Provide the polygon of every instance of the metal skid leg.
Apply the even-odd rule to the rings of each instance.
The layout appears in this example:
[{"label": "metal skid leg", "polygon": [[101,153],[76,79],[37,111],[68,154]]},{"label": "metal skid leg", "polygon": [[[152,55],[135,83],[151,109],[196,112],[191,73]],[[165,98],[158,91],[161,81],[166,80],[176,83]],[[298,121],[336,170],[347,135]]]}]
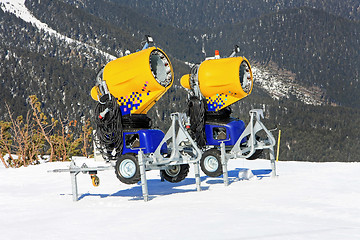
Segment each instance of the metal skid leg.
[{"label": "metal skid leg", "polygon": [[226,155],[225,148],[225,143],[223,142],[222,141],[220,145],[221,151],[221,160],[223,172],[223,175],[224,185],[227,186],[229,185],[228,173],[227,168],[227,163],[225,153]]},{"label": "metal skid leg", "polygon": [[271,176],[272,178],[277,177],[276,166],[274,151],[273,147],[272,149],[271,147],[269,150],[271,165],[272,170],[272,174]]},{"label": "metal skid leg", "polygon": [[74,161],[71,161],[70,170],[71,182],[72,186],[72,190],[73,200],[74,202],[78,201],[78,195],[77,178],[77,174],[80,172],[78,171],[71,171],[71,169],[73,169],[77,167],[78,166],[76,166]]},{"label": "metal skid leg", "polygon": [[78,194],[77,181],[77,177],[76,177],[79,172],[70,172],[71,179],[72,189],[73,200],[74,202],[78,201]]},{"label": "metal skid leg", "polygon": [[147,202],[149,199],[147,183],[145,168],[145,165],[143,159],[143,153],[141,149],[140,149],[138,154],[139,166],[140,166],[141,182],[143,197],[145,202]]},{"label": "metal skid leg", "polygon": [[200,171],[199,163],[198,161],[194,163],[195,174],[196,186],[198,192],[201,191],[201,186]]}]

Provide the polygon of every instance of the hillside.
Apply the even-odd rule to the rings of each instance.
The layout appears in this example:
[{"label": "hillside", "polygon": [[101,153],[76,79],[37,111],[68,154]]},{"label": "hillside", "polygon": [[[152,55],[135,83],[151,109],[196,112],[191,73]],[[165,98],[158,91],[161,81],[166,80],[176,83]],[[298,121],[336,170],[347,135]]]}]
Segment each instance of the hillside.
[{"label": "hillside", "polygon": [[359,56],[360,42],[360,23],[347,20],[327,13],[323,11],[309,8],[301,8],[283,11],[265,16],[258,19],[240,24],[232,25],[227,28],[218,28],[207,35],[204,41],[206,53],[215,48],[225,51],[233,46],[235,42],[240,40],[240,44],[243,54],[254,61],[258,61],[266,65],[275,63],[278,68],[292,72],[295,76],[295,81],[304,86],[319,88],[323,93],[323,97],[326,102],[348,107],[359,108],[360,104],[359,98],[360,94],[360,60]]},{"label": "hillside", "polygon": [[[114,1],[86,1],[56,0],[26,1],[21,8],[33,22],[19,18],[19,12],[9,12],[11,5],[25,2],[21,0],[11,2],[0,0],[0,36],[1,40],[0,63],[1,100],[8,103],[16,115],[24,115],[28,107],[26,97],[35,93],[42,102],[45,110],[50,116],[70,116],[77,119],[90,117],[95,103],[89,96],[89,92],[95,81],[95,75],[99,68],[128,49],[132,51],[140,48],[144,34],[151,34],[159,47],[165,50],[174,65],[175,73],[175,84],[149,112],[155,126],[165,130],[169,124],[169,113],[176,111],[186,111],[186,94],[179,84],[180,75],[190,72],[185,62],[200,62],[207,56],[212,56],[215,49],[219,49],[222,57],[228,55],[235,44],[239,44],[243,55],[247,57],[254,68],[255,86],[252,95],[233,105],[233,114],[248,122],[248,111],[252,108],[264,108],[266,115],[266,125],[270,128],[278,127],[283,130],[281,154],[286,160],[345,161],[359,161],[360,151],[356,144],[359,140],[358,128],[360,99],[359,94],[359,22],[355,21],[357,10],[349,7],[353,1],[345,1],[331,5],[324,1],[311,1],[320,4],[317,9],[302,6],[301,1],[292,1],[295,5],[282,4],[265,8],[263,3],[273,5],[273,1],[254,1],[251,7],[258,12],[245,19],[232,15],[216,1],[210,1],[209,6],[218,3],[218,8],[213,8],[214,14],[200,1],[192,4],[203,4],[203,11],[191,12],[197,9],[187,1],[163,5],[167,11],[155,11],[160,15],[155,18],[149,13],[163,1],[155,1],[153,6],[144,11],[139,8],[148,1],[131,1],[131,6]],[[202,27],[180,27],[174,21],[186,21],[186,13],[197,18]],[[173,10],[187,9],[185,14],[170,18],[168,6],[174,6]],[[228,22],[211,25],[207,16],[220,16]],[[6,120],[7,116],[4,104],[0,104],[0,120]],[[234,0],[230,1],[233,8],[239,9]],[[333,15],[335,9],[340,9],[339,16]]]},{"label": "hillside", "polygon": [[[261,17],[261,16],[279,11],[295,8],[306,7],[315,8],[339,16],[352,20],[360,21],[360,2],[356,0],[344,0],[340,1],[336,0],[280,0],[230,0],[226,1],[220,0],[184,0],[180,1],[172,0],[156,0],[150,1],[134,0],[130,1],[124,0],[109,0],[112,2],[135,9],[137,12],[141,12],[155,19],[158,19],[179,28],[189,29],[198,29],[225,26]],[[68,0],[63,1],[70,2],[83,6],[87,6],[92,1],[84,0],[80,1]]]},{"label": "hillside", "polygon": [[[360,28],[360,22],[351,20],[331,14],[336,7],[327,3],[320,4],[321,1],[316,1],[320,10],[307,7],[295,8],[290,7],[301,6],[300,1],[295,1],[293,5],[279,4],[281,11],[274,11],[254,17],[245,19],[240,23],[223,25],[211,29],[207,28],[195,31],[176,28],[170,25],[173,19],[165,14],[161,17],[168,17],[166,21],[162,21],[158,18],[150,18],[133,11],[146,5],[147,11],[158,12],[157,4],[161,5],[162,1],[155,1],[152,6],[148,6],[146,1],[129,4],[134,9],[128,9],[126,3],[119,1],[126,7],[103,1],[82,1],[84,10],[120,28],[130,32],[135,32],[138,38],[150,33],[154,36],[162,36],[157,41],[158,45],[164,49],[169,51],[170,55],[180,60],[190,62],[200,62],[207,56],[211,56],[216,48],[221,50],[222,55],[228,55],[235,44],[241,45],[242,53],[254,62],[258,62],[262,65],[276,64],[277,68],[292,72],[295,76],[295,81],[302,86],[321,92],[322,101],[331,104],[357,108],[360,104],[358,96],[360,92],[359,81],[359,55],[360,44],[359,40]],[[226,12],[218,12],[212,15],[207,4],[202,5],[203,13],[197,16],[220,16],[226,18],[233,15],[227,13],[218,1],[210,1],[209,6],[213,3],[219,4],[216,9],[222,9]],[[188,10],[189,4],[173,4],[162,4],[164,11],[173,6],[177,12],[182,10],[174,7],[180,5]],[[254,2],[250,4],[252,9],[268,9]],[[344,1],[342,7],[350,10],[351,1]],[[41,6],[36,6],[33,11],[43,13]],[[184,12],[188,13],[202,7],[195,7]],[[233,1],[234,5],[228,4],[235,9],[240,9]],[[182,16],[176,19],[188,20]],[[194,4],[200,4],[202,0],[197,3],[190,1]]]}]

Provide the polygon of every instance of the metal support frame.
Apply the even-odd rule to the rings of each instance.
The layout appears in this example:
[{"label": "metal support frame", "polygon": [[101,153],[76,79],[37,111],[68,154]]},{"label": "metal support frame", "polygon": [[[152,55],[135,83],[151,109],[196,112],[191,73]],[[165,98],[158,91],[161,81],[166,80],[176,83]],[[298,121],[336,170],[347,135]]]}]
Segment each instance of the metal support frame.
[{"label": "metal support frame", "polygon": [[[261,121],[261,118],[263,118],[263,109],[254,109],[249,111],[250,117],[250,121],[249,123],[229,153],[226,154],[224,141],[220,145],[221,157],[221,161],[223,169],[223,175],[224,185],[227,186],[229,185],[227,166],[228,159],[232,159],[241,158],[245,159],[249,157],[254,154],[256,150],[261,149],[269,149],[270,160],[272,172],[271,177],[277,177],[276,166],[274,151],[275,139],[271,133],[264,125]],[[267,138],[262,140],[257,140],[255,136],[257,132],[262,131],[266,132]],[[249,135],[249,138],[245,147],[241,145],[242,140]]]},{"label": "metal support frame", "polygon": [[[201,191],[201,185],[199,161],[200,161],[202,154],[201,150],[197,146],[195,142],[184,127],[183,124],[187,119],[186,114],[182,113],[171,113],[172,124],[165,136],[154,153],[144,154],[143,149],[138,149],[138,157],[141,179],[141,184],[144,202],[148,202],[149,198],[146,175],[146,171],[151,170],[163,170],[172,165],[190,164],[194,165],[196,185],[197,191]],[[72,160],[68,169],[56,169],[48,172],[69,172],[71,177],[73,201],[78,201],[78,195],[77,176],[79,172],[86,173],[115,169],[112,165],[108,167],[101,166],[97,167],[88,167],[85,163],[80,167],[76,166],[75,162]],[[169,157],[162,156],[160,151],[163,144],[171,139],[171,153]],[[190,147],[192,156],[187,151]]]},{"label": "metal support frame", "polygon": [[[199,164],[202,154],[202,152],[182,124],[187,120],[186,114],[182,113],[171,113],[172,124],[154,153],[146,154],[140,148],[138,152],[138,158],[140,170],[143,198],[145,202],[149,201],[149,196],[146,175],[146,171],[151,170],[163,170],[172,165],[193,164],[194,168],[197,192],[201,190],[200,168]],[[260,109],[250,110],[250,122],[230,152],[226,153],[225,143],[221,142],[220,146],[224,185],[228,187],[229,183],[227,165],[228,159],[241,158],[246,158],[250,156],[254,153],[256,149],[269,149],[272,172],[272,177],[277,176],[276,169],[276,165],[274,151],[275,139],[262,123],[259,117],[263,117],[263,111]],[[48,172],[69,172],[71,178],[73,201],[78,201],[78,195],[77,176],[80,172],[87,173],[114,169],[114,166],[108,166],[88,167],[85,163],[80,167],[76,166],[75,162],[71,161],[69,169],[56,169]],[[171,153],[169,157],[164,157],[160,152],[162,145],[171,140],[170,145]],[[263,129],[269,138],[260,141],[255,138],[255,134]],[[242,138],[249,136],[249,143],[246,147],[240,146]]]},{"label": "metal support frame", "polygon": [[[164,137],[158,146],[154,153],[148,154],[149,157],[145,159],[152,164],[148,164],[149,169],[146,170],[151,170],[151,165],[161,165],[166,164],[177,165],[176,163],[180,164],[189,163],[199,162],[202,155],[202,151],[198,147],[195,141],[191,137],[185,128],[183,124],[187,121],[187,115],[184,113],[180,113],[176,112],[171,114],[172,123],[171,126],[166,133]],[[168,146],[171,150],[170,157],[164,157],[161,153],[161,149],[163,145],[171,139],[170,146]],[[192,150],[191,154],[190,156],[189,152],[185,150],[190,148]],[[196,155],[196,159],[192,156],[192,155]]]},{"label": "metal support frame", "polygon": [[143,151],[140,149],[138,153],[138,159],[140,168],[141,182],[143,197],[143,198],[146,203],[149,199],[148,189],[147,184],[146,173],[145,168],[145,164],[143,160]]},{"label": "metal support frame", "polygon": [[76,166],[76,165],[73,159],[68,169],[58,169],[48,171],[50,172],[54,172],[59,173],[64,172],[68,172],[70,173],[72,188],[73,201],[78,201],[78,193],[77,176],[80,172],[85,174],[87,173],[101,171],[108,170],[112,170],[115,168],[112,166],[107,166],[109,167],[104,166],[92,167],[88,167],[85,163],[80,167]]},{"label": "metal support frame", "polygon": [[[168,167],[173,165],[192,164],[194,165],[196,185],[197,191],[201,191],[200,169],[199,162],[202,156],[202,152],[184,127],[184,123],[187,121],[187,117],[185,113],[171,113],[172,124],[161,141],[154,153],[146,154],[143,153],[142,149],[139,148],[138,157],[140,168],[141,182],[144,201],[149,201],[148,189],[146,181],[146,171],[153,170],[164,170]],[[170,141],[170,146],[168,146],[171,151],[170,157],[164,157],[161,153],[161,148],[166,142]],[[190,148],[192,152],[188,152]]]},{"label": "metal support frame", "polygon": [[[276,142],[275,139],[271,133],[264,125],[261,121],[261,118],[263,118],[263,109],[254,109],[249,111],[250,117],[250,121],[249,123],[231,150],[230,153],[238,157],[242,157],[247,158],[251,156],[257,149],[269,149],[273,148]],[[255,136],[257,132],[262,130],[267,134],[267,139],[261,140],[257,140]],[[241,141],[247,136],[249,136],[248,142],[248,146],[244,148],[241,145]]]},{"label": "metal support frame", "polygon": [[225,143],[223,142],[222,141],[220,145],[221,155],[221,160],[223,172],[224,185],[227,186],[229,185],[228,174],[227,166],[227,162],[225,148]]}]

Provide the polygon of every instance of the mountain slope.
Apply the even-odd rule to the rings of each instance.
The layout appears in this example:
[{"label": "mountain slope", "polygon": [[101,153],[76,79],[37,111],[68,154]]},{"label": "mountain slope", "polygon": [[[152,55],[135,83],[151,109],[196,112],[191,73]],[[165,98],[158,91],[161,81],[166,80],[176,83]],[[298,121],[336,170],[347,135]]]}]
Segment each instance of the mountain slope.
[{"label": "mountain slope", "polygon": [[[81,2],[81,9],[86,12],[116,27],[133,34],[137,39],[143,39],[146,34],[153,36],[156,41],[157,46],[165,50],[171,56],[184,61],[184,59],[194,59],[198,61],[203,59],[203,55],[201,51],[202,44],[198,42],[192,37],[195,33],[191,33],[187,30],[183,30],[169,25],[169,21],[162,21],[157,18],[152,18],[145,15],[141,12],[137,12],[131,8],[122,6],[105,0],[89,1],[86,0]],[[38,17],[41,17],[43,11],[39,10],[43,8],[43,3],[33,6],[33,11],[41,13]],[[54,23],[55,28],[60,27],[55,24]],[[71,2],[74,4],[74,1],[66,1],[67,2]],[[121,41],[121,39],[117,39],[117,41]],[[129,50],[133,51],[137,48]],[[77,4],[80,1],[75,1]],[[60,23],[62,18],[59,18]]]},{"label": "mountain slope", "polygon": [[323,11],[307,8],[288,10],[264,16],[255,20],[214,30],[204,40],[207,53],[215,48],[227,52],[235,43],[239,43],[242,49],[242,54],[253,60],[258,61],[264,64],[275,63],[279,69],[287,70],[295,74],[297,83],[304,86],[319,88],[324,92],[324,98],[327,102],[350,107],[359,108],[360,104],[360,74],[360,61],[359,57],[360,41],[360,23],[333,16]]},{"label": "mountain slope", "polygon": [[[317,95],[318,101],[352,107],[360,106],[358,97],[359,93],[359,58],[358,58],[360,23],[347,20],[330,14],[324,11],[308,8],[291,9],[262,16],[258,19],[216,28],[212,30],[194,31],[183,31],[167,25],[171,20],[164,22],[139,15],[132,10],[104,1],[81,1],[83,9],[121,28],[131,32],[136,31],[139,38],[144,35],[150,33],[154,36],[162,36],[156,39],[157,44],[168,52],[170,56],[189,62],[200,62],[207,56],[212,55],[215,49],[220,49],[223,56],[228,54],[236,43],[242,47],[242,53],[249,58],[252,62],[257,61],[262,64],[278,66],[274,70],[282,69],[293,73],[294,80],[291,84],[296,86],[297,96],[308,93]],[[198,15],[205,15],[205,11]]]},{"label": "mountain slope", "polygon": [[[92,79],[97,70],[94,70],[98,65],[109,61],[108,54],[99,54],[98,50],[76,42],[70,42],[64,38],[33,26],[32,24],[25,22],[11,14],[0,9],[1,22],[0,26],[1,50],[1,54],[0,73],[2,89],[0,93],[2,100],[7,102],[16,115],[24,115],[27,110],[27,97],[35,93],[45,105],[46,112],[52,116],[57,115],[67,116],[70,115],[75,115],[79,118],[84,115],[84,103],[82,100],[88,98],[87,81]],[[0,106],[3,117],[6,111],[4,103]]]},{"label": "mountain slope", "polygon": [[[189,72],[189,67],[180,61],[198,62],[211,55],[215,49],[220,49],[221,56],[227,55],[235,44],[241,44],[242,54],[246,56],[254,67],[255,85],[253,94],[232,106],[235,116],[248,121],[248,111],[253,108],[264,109],[266,126],[273,129],[277,126],[283,131],[281,155],[290,160],[347,161],[359,161],[360,151],[357,146],[360,134],[357,130],[359,116],[358,103],[358,73],[356,53],[358,49],[358,23],[334,16],[325,12],[308,8],[292,9],[264,15],[259,18],[232,25],[201,31],[178,29],[158,19],[153,19],[137,11],[108,1],[75,1],[83,5],[66,4],[73,1],[42,1],[27,1],[25,5],[40,25],[33,25],[17,18],[14,14],[0,10],[0,36],[1,40],[0,63],[1,100],[8,102],[16,116],[27,112],[27,95],[36,94],[43,103],[44,108],[49,115],[73,118],[90,117],[94,102],[89,95],[97,70],[114,56],[120,56],[125,49],[133,51],[141,47],[140,42],[144,34],[151,34],[158,45],[166,51],[174,65],[176,77],[174,85],[149,112],[155,126],[167,131],[170,121],[169,116],[172,111],[186,112],[186,93],[179,85],[179,76]],[[1,114],[0,119],[7,119],[5,107],[2,103],[0,109]],[[353,107],[352,108],[322,106],[327,103]],[[8,1],[0,0],[2,8]],[[24,0],[15,1],[23,4]]]},{"label": "mountain slope", "polygon": [[[151,17],[173,25],[179,28],[186,28],[197,29],[217,27],[242,22],[251,19],[255,19],[267,14],[273,13],[278,11],[302,7],[309,7],[321,10],[352,20],[360,21],[360,2],[357,0],[344,0],[340,1],[336,0],[280,0],[230,0],[226,1],[220,0],[184,0],[180,1],[174,0],[156,0],[150,1],[134,0],[130,1],[124,0],[109,0],[124,6],[130,7]],[[68,2],[76,2],[77,4],[88,5],[88,0],[82,1],[64,0]]]}]

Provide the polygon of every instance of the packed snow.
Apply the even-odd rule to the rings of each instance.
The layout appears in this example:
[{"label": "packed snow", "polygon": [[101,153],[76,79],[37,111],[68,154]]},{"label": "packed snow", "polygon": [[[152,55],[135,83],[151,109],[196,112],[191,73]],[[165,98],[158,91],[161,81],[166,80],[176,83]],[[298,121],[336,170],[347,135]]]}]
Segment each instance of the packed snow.
[{"label": "packed snow", "polygon": [[[122,184],[116,177],[114,171],[99,172],[100,187],[93,187],[89,175],[80,173],[78,177],[79,201],[73,202],[69,173],[53,173],[47,171],[57,169],[65,169],[69,167],[69,162],[46,163],[17,169],[8,169],[0,166],[0,219],[1,239],[62,239],[239,239],[337,239],[360,239],[360,180],[359,175],[360,163],[337,163],[277,162],[278,177],[252,177],[249,181],[238,177],[242,169],[259,169],[270,168],[270,161],[262,160],[249,161],[245,160],[229,160],[229,168],[230,186],[224,186],[222,178],[211,178],[201,174],[201,192],[196,191],[193,167],[185,180],[179,183],[161,182],[158,170],[147,172],[150,201],[144,203],[140,184],[130,185]],[[91,159],[77,158],[76,162],[79,167],[84,161],[89,166],[104,165]]]}]

